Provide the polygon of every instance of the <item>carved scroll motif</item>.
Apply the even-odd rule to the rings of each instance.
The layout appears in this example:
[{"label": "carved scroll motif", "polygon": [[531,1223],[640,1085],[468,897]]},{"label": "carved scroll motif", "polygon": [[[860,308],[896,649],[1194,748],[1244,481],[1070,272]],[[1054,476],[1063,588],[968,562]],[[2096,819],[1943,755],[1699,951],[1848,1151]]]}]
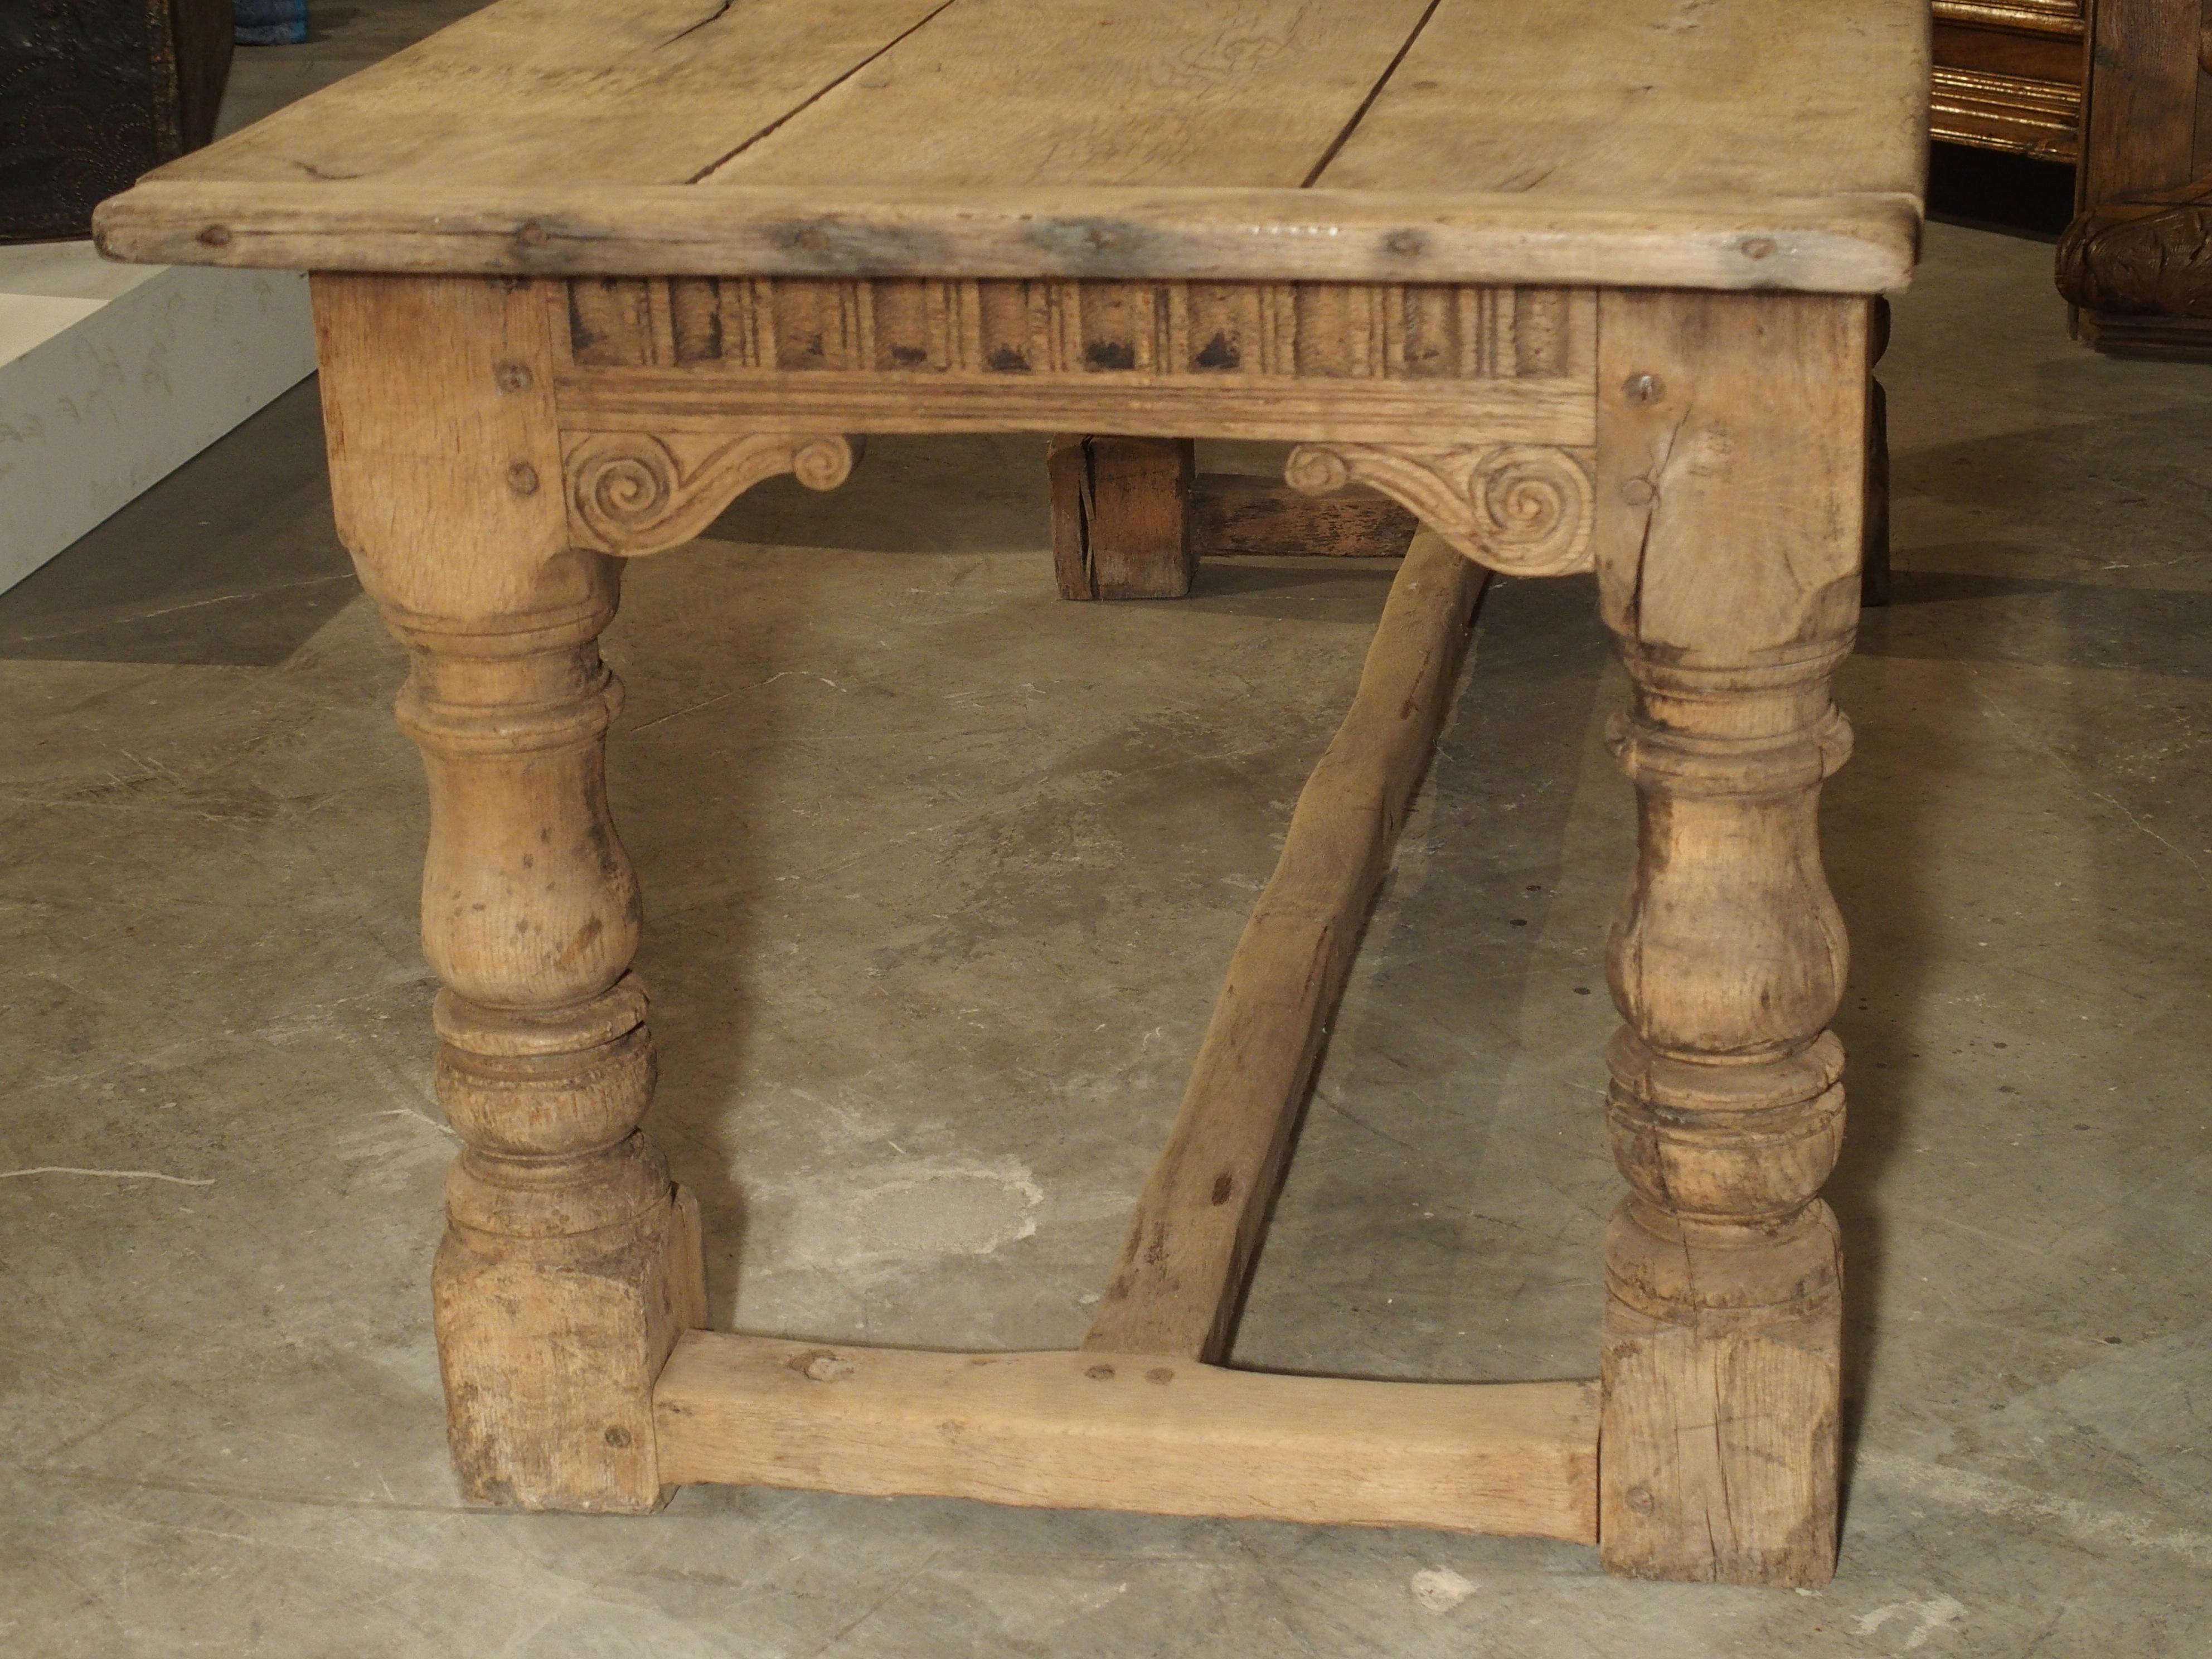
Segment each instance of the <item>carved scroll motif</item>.
[{"label": "carved scroll motif", "polygon": [[857,459],[855,441],[839,435],[758,433],[736,436],[678,434],[665,438],[643,433],[599,432],[574,434],[563,447],[570,531],[577,546],[630,556],[665,550],[697,537],[738,495],[771,476],[790,471],[811,489],[829,490],[845,482]]},{"label": "carved scroll motif", "polygon": [[1594,489],[1589,456],[1582,451],[1534,445],[1473,446],[1386,445],[1342,442],[1300,445],[1286,461],[1285,477],[1291,487],[1309,495],[1331,494],[1354,482],[1368,484],[1400,501],[1468,556],[1502,574],[1521,576],[1562,574],[1589,569]]}]

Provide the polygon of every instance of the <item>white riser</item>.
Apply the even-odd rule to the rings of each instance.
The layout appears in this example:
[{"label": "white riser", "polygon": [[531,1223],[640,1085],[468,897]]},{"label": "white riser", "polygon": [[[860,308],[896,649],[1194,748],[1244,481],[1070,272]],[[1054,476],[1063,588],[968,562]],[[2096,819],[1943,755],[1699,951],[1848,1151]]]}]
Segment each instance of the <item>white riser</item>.
[{"label": "white riser", "polygon": [[0,250],[0,591],[13,586],[159,480],[313,371],[313,343],[306,279],[295,274],[176,267],[128,268],[103,264],[86,243]]}]

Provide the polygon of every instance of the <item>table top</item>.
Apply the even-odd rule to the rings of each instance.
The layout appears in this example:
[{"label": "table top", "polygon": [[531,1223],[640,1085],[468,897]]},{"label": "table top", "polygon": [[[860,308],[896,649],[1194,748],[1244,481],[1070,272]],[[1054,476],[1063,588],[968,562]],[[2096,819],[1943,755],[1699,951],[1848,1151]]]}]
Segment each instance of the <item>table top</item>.
[{"label": "table top", "polygon": [[99,212],[100,246],[117,258],[307,269],[436,272],[983,276],[1565,283],[1874,293],[1906,281],[1918,240],[1929,74],[1926,0],[501,0],[405,52],[148,176]]}]

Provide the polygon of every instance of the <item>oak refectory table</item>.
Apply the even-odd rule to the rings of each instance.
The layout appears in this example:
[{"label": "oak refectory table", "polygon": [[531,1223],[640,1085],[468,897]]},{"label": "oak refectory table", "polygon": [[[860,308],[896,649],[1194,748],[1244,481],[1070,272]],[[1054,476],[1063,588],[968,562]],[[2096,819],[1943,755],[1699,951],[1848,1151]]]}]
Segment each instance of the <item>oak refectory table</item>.
[{"label": "oak refectory table", "polygon": [[[309,270],[338,530],[411,665],[398,715],[427,763],[433,812],[422,897],[443,1109],[461,1138],[433,1288],[453,1454],[467,1495],[530,1508],[650,1512],[677,1484],[713,1481],[1549,1535],[1597,1544],[1610,1570],[1649,1577],[1806,1586],[1832,1574],[1837,1544],[1840,1291],[1837,1222],[1818,1194],[1840,1144],[1844,933],[1816,848],[1817,796],[1850,747],[1829,684],[1856,623],[1871,317],[1915,261],[1929,68],[1922,0],[501,0],[405,52],[145,179],[100,211],[98,239],[112,257]],[[678,546],[771,474],[829,489],[850,471],[860,434],[1006,430],[1290,441],[1291,486],[1379,489],[1419,517],[1349,719],[1301,798],[1280,863],[1233,959],[1184,1104],[1080,1350],[952,1355],[706,1331],[698,1213],[640,1127],[653,1087],[635,876],[611,823],[601,755],[618,687],[598,656],[625,558]],[[1627,1188],[1605,1238],[1602,1349],[1595,1381],[1455,1385],[1259,1375],[1220,1362],[1325,1020],[1442,708],[1482,568],[1521,575],[1590,571],[1633,691],[1613,744],[1641,799],[1638,864],[1609,945],[1620,1012],[1604,1123]]]}]

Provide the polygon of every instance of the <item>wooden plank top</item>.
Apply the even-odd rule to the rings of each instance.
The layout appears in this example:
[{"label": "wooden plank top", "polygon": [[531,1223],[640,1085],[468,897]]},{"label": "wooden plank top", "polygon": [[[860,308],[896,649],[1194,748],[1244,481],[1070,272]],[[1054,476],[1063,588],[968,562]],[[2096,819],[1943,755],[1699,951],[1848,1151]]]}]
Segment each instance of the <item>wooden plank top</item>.
[{"label": "wooden plank top", "polygon": [[1874,292],[1906,281],[1917,243],[1929,69],[1925,0],[500,0],[454,26],[211,147],[157,169],[100,210],[95,234],[111,257],[168,262],[394,271],[1528,282]]}]

